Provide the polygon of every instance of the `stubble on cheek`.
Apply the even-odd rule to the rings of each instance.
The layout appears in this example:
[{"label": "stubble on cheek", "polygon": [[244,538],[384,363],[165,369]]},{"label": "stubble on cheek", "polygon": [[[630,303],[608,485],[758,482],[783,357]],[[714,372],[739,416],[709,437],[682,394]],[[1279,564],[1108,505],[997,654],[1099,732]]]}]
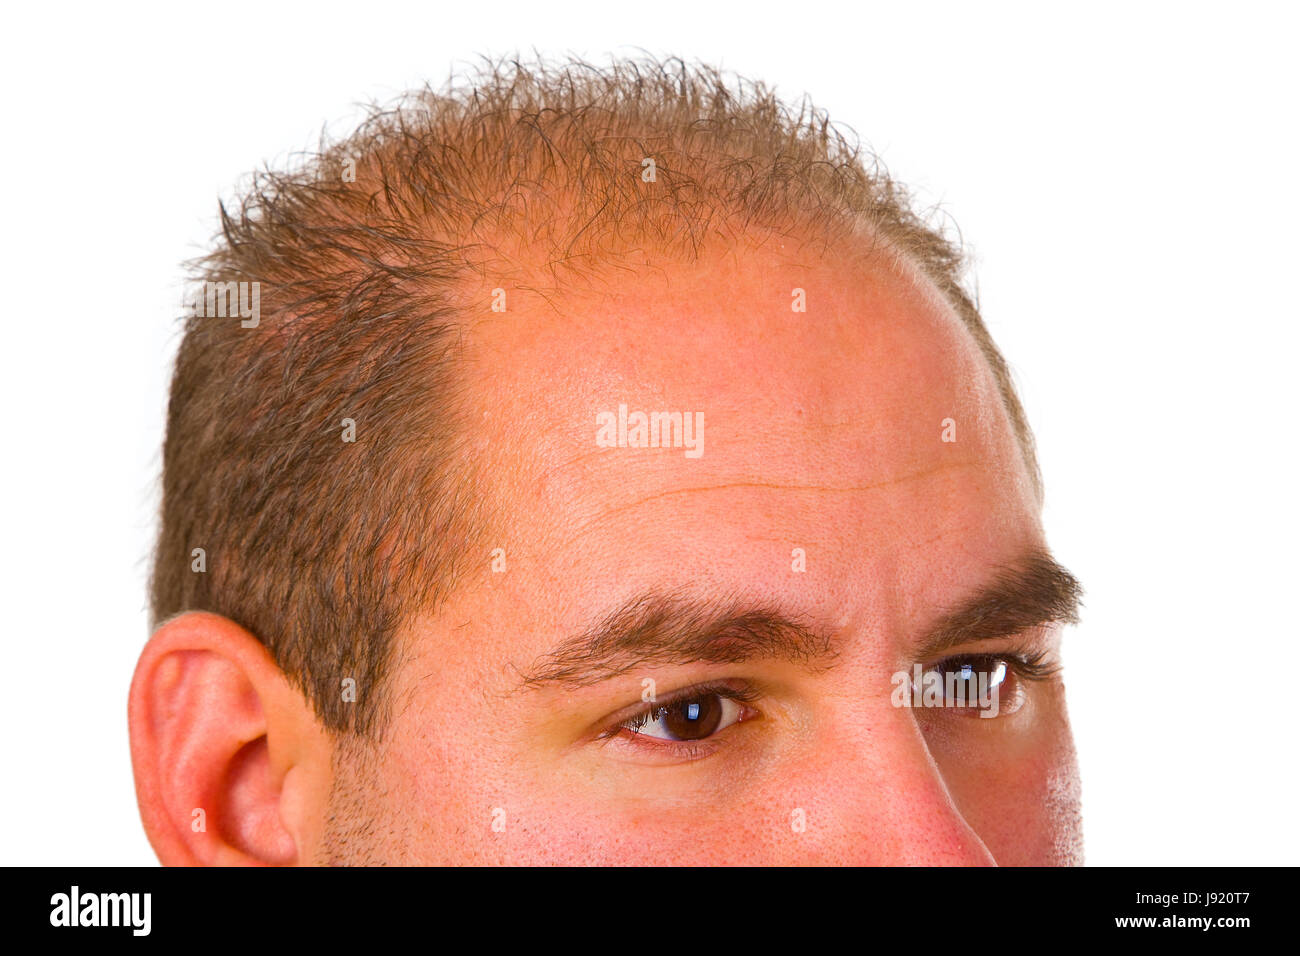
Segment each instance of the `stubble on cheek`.
[{"label": "stubble on cheek", "polygon": [[316,852],[316,864],[327,866],[377,866],[401,862],[389,858],[389,847],[400,844],[400,836],[386,819],[383,810],[391,796],[378,773],[378,758],[367,744],[354,742],[338,742],[332,758],[333,779],[322,841]]},{"label": "stubble on cheek", "polygon": [[1084,862],[1084,849],[1082,819],[1081,783],[1072,743],[1068,745],[1069,757],[1061,762],[1047,778],[1044,800],[1055,837],[1052,849],[1052,866],[1082,866]]}]

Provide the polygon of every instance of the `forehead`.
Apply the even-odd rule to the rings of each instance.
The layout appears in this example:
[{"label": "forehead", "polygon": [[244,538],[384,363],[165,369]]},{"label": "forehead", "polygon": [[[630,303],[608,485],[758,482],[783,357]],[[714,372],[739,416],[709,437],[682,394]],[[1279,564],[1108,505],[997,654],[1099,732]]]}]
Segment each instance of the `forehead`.
[{"label": "forehead", "polygon": [[[636,585],[668,587],[713,576],[752,576],[761,569],[789,571],[793,547],[820,549],[818,560],[862,569],[919,560],[917,549],[946,537],[968,552],[1006,551],[1033,539],[1037,526],[1028,477],[991,373],[970,335],[934,288],[907,268],[849,246],[816,253],[775,245],[716,253],[694,262],[619,272],[596,287],[545,296],[508,288],[505,313],[486,314],[466,335],[472,438],[484,471],[481,492],[498,518],[502,545],[540,585],[551,575],[577,574],[590,605]],[[701,455],[692,458],[683,447],[604,447],[598,440],[602,412],[618,420],[621,406],[632,413],[671,412],[703,422]]]}]

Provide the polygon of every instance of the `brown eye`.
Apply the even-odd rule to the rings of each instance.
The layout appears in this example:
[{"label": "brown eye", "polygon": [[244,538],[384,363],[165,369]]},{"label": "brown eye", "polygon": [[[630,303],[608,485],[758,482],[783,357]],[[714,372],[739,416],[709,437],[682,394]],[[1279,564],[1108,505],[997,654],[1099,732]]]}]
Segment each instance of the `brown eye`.
[{"label": "brown eye", "polygon": [[670,741],[696,741],[709,737],[742,718],[744,708],[740,702],[718,693],[701,693],[657,705],[620,726],[634,733]]},{"label": "brown eye", "polygon": [[945,660],[934,666],[932,672],[936,680],[936,690],[945,708],[958,708],[964,716],[996,717],[1001,713],[1011,713],[1019,708],[1022,696],[1014,671],[1007,659],[991,655],[969,655]]},{"label": "brown eye", "polygon": [[666,729],[675,740],[694,740],[706,737],[715,732],[721,722],[723,709],[720,696],[716,694],[710,694],[678,701],[666,707],[662,718]]},{"label": "brown eye", "polygon": [[1007,669],[1005,661],[989,658],[959,658],[954,661],[946,662],[939,667],[944,677],[946,702],[948,706],[961,707],[974,707],[979,705],[981,694],[987,695],[991,690],[999,689],[1006,679]]}]

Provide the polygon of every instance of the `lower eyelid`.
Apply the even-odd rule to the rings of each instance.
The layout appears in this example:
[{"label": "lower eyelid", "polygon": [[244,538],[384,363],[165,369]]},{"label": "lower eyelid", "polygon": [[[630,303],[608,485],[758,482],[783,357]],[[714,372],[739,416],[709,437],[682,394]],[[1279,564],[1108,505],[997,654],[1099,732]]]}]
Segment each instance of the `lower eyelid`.
[{"label": "lower eyelid", "polygon": [[643,741],[634,734],[617,734],[605,742],[614,746],[616,750],[624,751],[631,759],[639,759],[647,764],[660,763],[667,765],[688,763],[700,760],[718,753],[723,747],[716,742],[716,737],[699,741],[679,742],[663,740]]}]

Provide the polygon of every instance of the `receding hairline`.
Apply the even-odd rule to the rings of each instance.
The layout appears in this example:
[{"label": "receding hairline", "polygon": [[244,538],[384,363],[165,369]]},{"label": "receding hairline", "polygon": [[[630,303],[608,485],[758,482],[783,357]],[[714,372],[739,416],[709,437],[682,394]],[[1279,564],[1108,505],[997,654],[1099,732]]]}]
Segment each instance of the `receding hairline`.
[{"label": "receding hairline", "polygon": [[[221,207],[221,230],[212,252],[191,266],[193,280],[260,283],[264,316],[257,330],[191,319],[178,357],[164,449],[163,513],[153,575],[153,618],[160,621],[186,610],[210,610],[233,618],[258,635],[331,729],[375,730],[394,636],[416,608],[446,593],[482,542],[463,518],[482,505],[454,481],[469,465],[455,458],[463,446],[445,428],[455,415],[439,385],[454,362],[442,343],[466,312],[455,300],[467,275],[511,263],[511,247],[533,249],[554,278],[573,281],[646,243],[690,256],[706,241],[795,222],[814,235],[866,227],[899,248],[955,308],[989,362],[1036,481],[1031,436],[1001,357],[959,281],[961,250],[923,222],[872,156],[805,99],[790,106],[765,86],[708,67],[646,57],[598,67],[573,58],[554,65],[503,59],[372,112],[354,133],[321,149],[291,170],[257,172],[236,203]],[[426,433],[446,438],[442,459],[425,462],[438,500],[417,501],[411,444]],[[357,414],[368,454],[351,454],[330,431],[342,414]],[[368,695],[354,707],[338,702],[340,668],[355,674]],[[214,545],[208,574],[189,573],[189,548]],[[654,184],[642,180],[643,159],[657,159]],[[352,182],[340,180],[338,167],[350,159],[357,165]],[[566,215],[551,216],[555,196],[570,202]],[[338,499],[365,497],[356,510],[338,509]],[[430,382],[414,382],[428,365]]]}]

